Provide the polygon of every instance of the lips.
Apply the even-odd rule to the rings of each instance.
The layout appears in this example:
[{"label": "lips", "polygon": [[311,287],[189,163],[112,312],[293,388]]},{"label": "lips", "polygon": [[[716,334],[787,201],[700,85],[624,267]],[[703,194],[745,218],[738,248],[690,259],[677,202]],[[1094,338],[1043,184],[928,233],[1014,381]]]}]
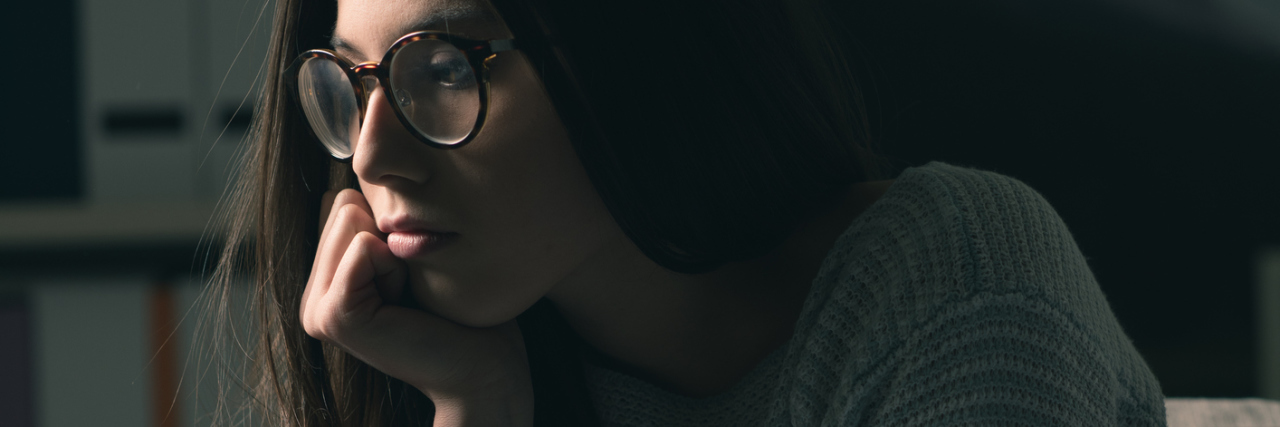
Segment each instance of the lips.
[{"label": "lips", "polygon": [[422,230],[409,230],[407,231],[397,231],[389,233],[387,237],[387,243],[390,250],[396,257],[403,259],[416,258],[438,250],[455,240],[458,234],[450,232],[445,233]]},{"label": "lips", "polygon": [[433,224],[418,220],[408,216],[392,216],[383,221],[379,221],[379,229],[386,234],[388,247],[395,256],[402,259],[416,258],[438,250],[457,239],[458,233],[452,232]]}]

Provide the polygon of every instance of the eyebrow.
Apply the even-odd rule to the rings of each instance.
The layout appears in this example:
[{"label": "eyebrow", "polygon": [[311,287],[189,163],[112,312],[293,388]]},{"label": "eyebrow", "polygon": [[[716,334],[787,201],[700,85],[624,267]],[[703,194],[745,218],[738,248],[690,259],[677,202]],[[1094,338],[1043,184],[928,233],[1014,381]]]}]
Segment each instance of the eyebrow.
[{"label": "eyebrow", "polygon": [[[472,3],[464,3],[460,5],[452,5],[434,10],[425,17],[402,29],[400,33],[405,34],[413,32],[443,27],[447,33],[450,21],[462,23],[491,23],[497,21],[489,10],[479,7]],[[330,42],[334,49],[352,52],[356,51],[351,44],[336,34],[336,21],[335,28],[331,31],[332,35]]]}]

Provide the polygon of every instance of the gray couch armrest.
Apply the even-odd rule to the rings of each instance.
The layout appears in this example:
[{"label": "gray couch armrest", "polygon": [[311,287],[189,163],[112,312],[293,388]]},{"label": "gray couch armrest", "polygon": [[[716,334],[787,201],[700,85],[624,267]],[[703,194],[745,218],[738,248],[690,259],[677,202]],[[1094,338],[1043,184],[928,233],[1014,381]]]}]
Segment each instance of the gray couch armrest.
[{"label": "gray couch armrest", "polygon": [[1225,399],[1221,398],[1166,398],[1166,417],[1169,427],[1280,427],[1280,401],[1256,398]]}]

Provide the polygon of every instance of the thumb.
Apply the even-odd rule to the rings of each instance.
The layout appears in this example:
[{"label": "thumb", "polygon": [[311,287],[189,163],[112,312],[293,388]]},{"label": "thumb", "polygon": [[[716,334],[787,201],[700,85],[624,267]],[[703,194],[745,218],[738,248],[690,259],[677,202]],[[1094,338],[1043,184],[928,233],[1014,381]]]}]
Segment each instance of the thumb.
[{"label": "thumb", "polygon": [[399,303],[404,294],[407,271],[405,264],[391,253],[385,242],[369,232],[361,232],[354,236],[334,273],[331,286],[325,298],[329,300],[329,305],[333,315],[343,320],[347,327],[367,324],[383,305]]},{"label": "thumb", "polygon": [[369,242],[373,246],[368,254],[370,264],[375,276],[373,280],[381,298],[386,304],[406,305],[407,269],[404,261],[394,256],[383,241],[374,237],[375,242]]}]

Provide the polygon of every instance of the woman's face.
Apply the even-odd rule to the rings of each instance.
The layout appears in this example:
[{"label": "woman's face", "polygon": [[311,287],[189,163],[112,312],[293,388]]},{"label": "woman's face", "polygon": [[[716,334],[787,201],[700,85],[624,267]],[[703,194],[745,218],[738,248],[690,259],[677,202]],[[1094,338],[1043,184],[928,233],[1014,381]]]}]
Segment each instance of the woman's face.
[{"label": "woman's face", "polygon": [[[479,327],[495,325],[514,318],[586,262],[589,257],[625,238],[592,187],[538,78],[524,54],[517,50],[499,53],[490,63],[491,90],[488,117],[475,139],[459,149],[441,150],[421,143],[397,119],[380,87],[372,95],[352,162],[360,187],[374,214],[379,229],[385,233],[401,227],[458,233],[440,248],[405,259],[410,269],[410,289],[419,306],[459,323]],[[380,61],[387,48],[403,34],[421,30],[438,30],[477,40],[507,39],[513,37],[485,3],[462,0],[339,0],[334,36],[338,52],[354,62]]]}]

